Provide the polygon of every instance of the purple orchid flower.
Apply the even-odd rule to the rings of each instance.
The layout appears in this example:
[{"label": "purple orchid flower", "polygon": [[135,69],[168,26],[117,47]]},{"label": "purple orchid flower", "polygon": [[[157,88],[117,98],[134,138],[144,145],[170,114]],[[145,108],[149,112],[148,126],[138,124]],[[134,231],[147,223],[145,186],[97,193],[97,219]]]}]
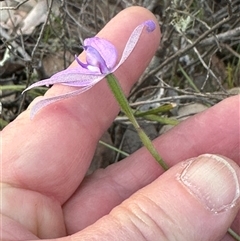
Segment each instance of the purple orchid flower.
[{"label": "purple orchid flower", "polygon": [[33,84],[23,91],[23,93],[26,91],[39,86],[58,84],[61,84],[80,88],[74,91],[64,94],[44,99],[37,102],[33,107],[31,111],[31,119],[41,109],[46,106],[54,102],[80,94],[86,91],[91,88],[106,76],[112,73],[117,70],[122,63],[127,59],[135,47],[145,26],[148,32],[152,32],[156,27],[155,23],[151,20],[148,20],[139,25],[134,29],[127,42],[121,58],[118,64],[116,64],[117,58],[117,51],[114,45],[108,41],[104,39],[96,37],[85,39],[83,48],[86,53],[86,63],[81,62],[79,58],[75,56],[78,66],[64,70],[55,74],[48,79],[42,80],[37,82]]}]

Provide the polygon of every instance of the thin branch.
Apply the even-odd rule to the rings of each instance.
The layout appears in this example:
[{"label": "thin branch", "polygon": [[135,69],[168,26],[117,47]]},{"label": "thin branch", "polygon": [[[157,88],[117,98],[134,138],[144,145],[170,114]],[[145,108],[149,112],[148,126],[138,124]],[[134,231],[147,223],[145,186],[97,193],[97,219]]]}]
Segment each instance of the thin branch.
[{"label": "thin branch", "polygon": [[237,28],[227,31],[223,33],[218,34],[203,40],[200,44],[201,46],[205,46],[214,44],[214,42],[216,41],[216,37],[218,41],[226,41],[231,40],[232,37],[237,36],[239,37],[240,35],[240,27],[237,27]]},{"label": "thin branch", "polygon": [[225,48],[236,57],[240,59],[240,54],[233,50],[229,45],[225,44],[221,44],[220,43],[221,47]]},{"label": "thin branch", "polygon": [[0,10],[16,10],[22,5],[29,1],[30,0],[23,0],[25,1],[21,2],[15,6],[11,7],[6,6],[8,7],[0,7]]},{"label": "thin branch", "polygon": [[[14,50],[18,52],[23,58],[22,60],[25,61],[30,61],[31,59],[31,58],[27,53],[24,48],[20,46],[14,41],[12,41],[10,40],[12,40],[11,38],[5,30],[0,26],[0,35],[3,42],[6,47],[11,46],[12,46]],[[11,43],[7,43],[11,41],[12,42]],[[20,58],[19,56],[16,57]],[[6,40],[8,41],[5,41]]]},{"label": "thin branch", "polygon": [[207,98],[212,99],[214,99],[218,101],[221,100],[219,96],[214,97],[212,93],[209,94],[209,96],[206,94],[205,94],[196,93],[192,94],[176,96],[165,97],[157,99],[144,101],[139,101],[134,103],[130,103],[131,108],[132,107],[135,107],[141,105],[151,104],[158,103],[172,102],[176,102],[178,100],[183,100],[196,99],[200,99],[206,101],[207,101]]},{"label": "thin branch", "polygon": [[[203,66],[207,71],[209,73],[214,77],[221,89],[225,92],[226,92],[225,88],[222,86],[221,82],[218,78],[205,62],[201,56],[201,55],[196,47],[193,47],[194,52],[195,52]],[[186,41],[192,45],[193,44],[191,40],[185,37]]]},{"label": "thin branch", "polygon": [[43,25],[41,29],[41,31],[37,40],[37,41],[36,45],[35,45],[31,55],[31,56],[33,60],[36,51],[39,45],[42,38],[43,34],[44,31],[50,16],[51,10],[52,10],[53,0],[50,0],[50,2],[47,14],[46,20]]},{"label": "thin branch", "polygon": [[210,29],[205,32],[194,41],[193,43],[182,49],[181,49],[174,54],[168,58],[161,64],[156,68],[154,69],[144,76],[144,79],[146,79],[151,76],[155,74],[165,66],[188,51],[194,47],[199,43],[207,36],[215,30],[224,24],[225,24],[231,20],[232,20],[232,17],[224,19],[216,24]]}]

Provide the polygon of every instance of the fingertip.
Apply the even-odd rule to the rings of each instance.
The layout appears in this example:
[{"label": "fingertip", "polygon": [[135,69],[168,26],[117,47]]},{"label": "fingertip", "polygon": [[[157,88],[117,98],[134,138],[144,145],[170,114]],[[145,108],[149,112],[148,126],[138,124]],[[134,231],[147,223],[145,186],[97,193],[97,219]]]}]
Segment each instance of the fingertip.
[{"label": "fingertip", "polygon": [[[161,35],[158,21],[155,17],[152,12],[145,8],[138,6],[134,6],[126,9],[122,11],[112,19],[106,25],[98,34],[99,37],[105,38],[112,42],[119,50],[123,50],[124,47],[129,36],[135,27],[140,24],[146,21],[152,20],[156,24],[156,28],[154,30],[151,34],[150,42],[145,43],[150,49],[154,49],[154,53],[159,45]],[[112,33],[109,29],[114,29],[114,36]]]},{"label": "fingertip", "polygon": [[240,181],[239,174],[240,171],[236,164],[229,159],[222,156],[210,154],[205,154],[190,160],[185,163],[184,169],[180,176],[179,180],[188,191],[191,194],[208,210],[214,213],[219,213],[224,212],[230,209],[236,205],[239,199],[240,191],[239,185]]},{"label": "fingertip", "polygon": [[[122,27],[127,29],[127,28],[131,29],[131,27],[135,26],[143,22],[148,20],[152,20],[157,24],[158,22],[156,18],[152,12],[145,8],[140,6],[131,6],[121,11],[113,18],[108,22],[104,28],[100,31],[98,35],[102,35],[104,33],[105,36],[105,28],[112,24],[117,25],[119,25],[119,19],[121,19]],[[124,22],[125,22],[129,23],[125,25]]]},{"label": "fingertip", "polygon": [[[80,232],[81,237],[95,233],[101,233],[101,237],[112,240],[119,235],[129,240],[139,240],[143,237],[147,240],[222,240],[228,229],[235,217],[239,208],[239,168],[235,163],[228,159],[220,156],[207,154],[185,161],[174,166],[153,182],[147,186],[138,191],[111,211],[110,215],[105,216],[97,222]],[[114,237],[111,235],[114,228]]]},{"label": "fingertip", "polygon": [[[129,37],[134,29],[139,25],[147,21],[154,21],[156,26],[153,32],[149,32],[145,31],[141,36],[135,48],[131,54],[128,58],[115,74],[118,78],[126,94],[129,92],[132,86],[146,68],[154,55],[159,45],[161,36],[159,24],[157,20],[153,14],[148,9],[142,7],[134,6],[135,7],[130,7],[122,11],[117,15],[99,32],[98,36],[106,39],[115,45],[118,51],[118,58],[120,59],[124,48]],[[108,31],[112,29],[115,31]]]}]

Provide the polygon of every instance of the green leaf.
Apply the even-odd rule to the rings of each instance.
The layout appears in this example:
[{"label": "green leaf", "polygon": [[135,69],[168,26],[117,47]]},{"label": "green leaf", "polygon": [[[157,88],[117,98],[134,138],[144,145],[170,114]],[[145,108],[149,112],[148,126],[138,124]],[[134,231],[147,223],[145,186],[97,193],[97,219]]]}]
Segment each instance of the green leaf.
[{"label": "green leaf", "polygon": [[137,111],[133,114],[137,117],[140,117],[148,115],[156,115],[160,113],[164,113],[168,112],[175,107],[175,105],[170,103],[171,104],[165,104],[156,108],[146,111],[142,112],[143,111]]},{"label": "green leaf", "polygon": [[162,124],[167,125],[171,125],[175,126],[175,125],[179,124],[179,121],[175,119],[166,117],[162,117],[157,115],[145,115],[144,118],[145,119],[152,121],[156,121]]}]

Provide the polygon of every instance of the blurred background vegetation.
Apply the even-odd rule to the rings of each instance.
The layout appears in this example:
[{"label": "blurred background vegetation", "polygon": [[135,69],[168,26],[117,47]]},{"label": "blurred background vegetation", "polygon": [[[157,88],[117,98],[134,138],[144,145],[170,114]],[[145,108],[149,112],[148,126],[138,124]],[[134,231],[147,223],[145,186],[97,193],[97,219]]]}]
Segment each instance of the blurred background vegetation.
[{"label": "blurred background vegetation", "polygon": [[[48,78],[53,74],[67,67],[73,60],[74,54],[79,54],[82,50],[80,46],[84,39],[95,35],[111,19],[122,10],[128,7],[136,5],[145,7],[154,13],[159,22],[162,33],[162,38],[157,51],[148,67],[132,90],[129,99],[131,105],[146,128],[149,136],[153,138],[160,134],[162,124],[167,124],[163,117],[169,117],[179,120],[207,108],[232,95],[239,94],[240,74],[240,0],[102,0],[76,1],[72,0],[6,0],[0,2],[0,67],[1,129],[18,116],[36,96],[43,95],[47,88],[43,87],[34,89],[24,95],[20,94],[28,85],[41,79]],[[121,112],[109,130],[110,140],[121,149],[122,141],[129,124]],[[182,106],[192,106],[191,110],[181,111]],[[164,105],[168,106],[167,110],[159,108]],[[149,119],[149,109],[153,118]],[[135,151],[126,149],[128,153]],[[132,132],[128,138],[132,138]],[[153,134],[151,127],[154,126]]]}]

